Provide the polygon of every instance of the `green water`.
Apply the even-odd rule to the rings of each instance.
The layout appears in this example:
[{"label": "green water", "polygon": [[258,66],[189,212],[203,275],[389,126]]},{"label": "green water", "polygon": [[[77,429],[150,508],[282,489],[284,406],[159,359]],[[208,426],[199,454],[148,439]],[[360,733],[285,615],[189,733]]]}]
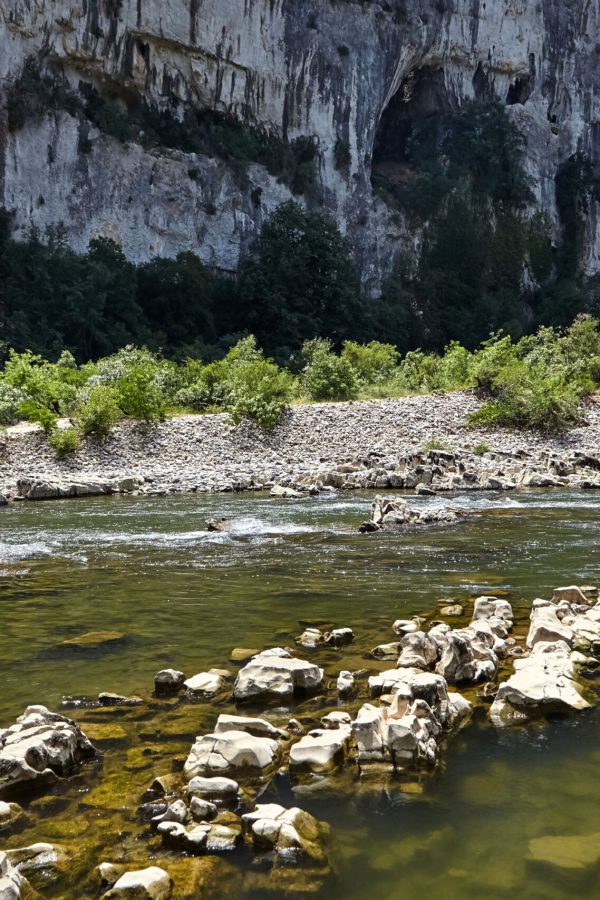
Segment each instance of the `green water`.
[{"label": "green water", "polygon": [[[372,496],[357,495],[288,503],[243,496],[104,499],[15,506],[0,514],[0,726],[8,725],[31,702],[57,709],[64,695],[95,695],[102,690],[142,695],[149,703],[132,711],[76,710],[71,714],[97,737],[103,755],[75,778],[29,804],[30,826],[2,842],[8,847],[45,839],[63,844],[74,857],[69,879],[44,886],[44,897],[94,897],[87,875],[103,859],[174,861],[135,819],[141,795],[156,774],[167,772],[186,755],[195,734],[210,730],[218,711],[206,705],[160,704],[150,698],[155,671],[169,665],[191,674],[213,666],[236,668],[228,661],[231,648],[290,644],[305,623],[353,627],[357,639],[350,651],[303,651],[334,679],[341,668],[379,670],[394,664],[374,662],[363,655],[371,646],[394,639],[390,624],[395,618],[434,611],[440,598],[464,600],[481,593],[500,593],[511,600],[522,627],[532,598],[548,595],[556,584],[596,583],[600,571],[597,539],[600,514],[593,493],[532,492],[506,497],[472,494],[452,498],[474,513],[462,525],[399,535],[357,535],[356,526],[366,517]],[[487,725],[483,712],[446,746],[440,767],[417,788],[342,778],[328,790],[295,794],[285,778],[271,788],[271,797],[302,806],[332,825],[334,877],[327,884],[326,897],[407,899],[427,890],[447,900],[518,897],[529,900],[600,895],[600,865],[567,870],[530,859],[529,840],[546,835],[589,835],[600,831],[600,710],[570,720],[555,721],[544,728],[499,732]],[[89,631],[122,632],[121,641],[84,651],[62,642]],[[212,535],[205,532],[205,518],[219,515],[234,519],[232,534]],[[316,723],[323,712],[313,700],[284,711]],[[236,896],[240,890],[222,881],[214,896]]]}]

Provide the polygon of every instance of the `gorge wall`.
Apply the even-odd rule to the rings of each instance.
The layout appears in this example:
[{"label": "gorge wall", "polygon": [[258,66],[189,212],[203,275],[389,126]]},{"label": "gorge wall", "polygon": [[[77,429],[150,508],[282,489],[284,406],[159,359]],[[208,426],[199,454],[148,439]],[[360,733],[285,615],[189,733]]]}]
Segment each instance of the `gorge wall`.
[{"label": "gorge wall", "polygon": [[[394,125],[416,105],[431,110],[459,104],[468,98],[497,96],[527,138],[526,166],[533,180],[536,208],[543,209],[558,232],[555,179],[559,166],[577,152],[600,164],[600,0],[361,0],[79,0],[0,0],[0,204],[14,211],[18,230],[64,222],[71,246],[83,251],[93,235],[112,236],[135,261],[191,249],[211,266],[230,271],[266,216],[293,193],[289,185],[256,162],[242,168],[213,155],[157,147],[136,139],[119,141],[63,105],[22,117],[18,129],[10,126],[10,107],[20,106],[14,89],[25,68],[57,74],[74,94],[86,83],[126,111],[142,103],[182,118],[187,110],[212,109],[273,132],[285,143],[309,136],[316,146],[316,180],[305,201],[334,214],[356,249],[366,277],[376,283],[401,247],[418,249],[419,234],[372,190],[373,149],[393,158]],[[600,269],[600,233],[594,201],[587,214],[584,267],[589,273]]]}]

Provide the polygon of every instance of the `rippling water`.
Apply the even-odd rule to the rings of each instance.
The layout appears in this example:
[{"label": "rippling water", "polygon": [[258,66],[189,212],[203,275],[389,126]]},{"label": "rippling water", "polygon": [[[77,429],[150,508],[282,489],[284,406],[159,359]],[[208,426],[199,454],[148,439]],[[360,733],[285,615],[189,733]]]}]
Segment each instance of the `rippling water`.
[{"label": "rippling water", "polygon": [[[358,638],[351,654],[314,656],[332,678],[341,669],[375,665],[362,657],[368,647],[394,638],[389,624],[400,616],[432,612],[441,598],[463,600],[483,592],[507,595],[523,622],[532,599],[560,584],[597,582],[600,558],[597,549],[600,514],[594,493],[530,492],[507,495],[460,494],[450,500],[473,513],[463,524],[398,535],[358,535],[355,528],[367,516],[373,495],[340,495],[316,500],[276,502],[262,496],[114,498],[19,505],[0,511],[0,725],[7,725],[31,702],[56,707],[64,695],[95,695],[101,690],[149,696],[155,672],[168,664],[192,674],[212,666],[227,666],[231,648],[289,644],[305,623],[352,626]],[[480,716],[449,743],[440,767],[419,793],[389,790],[384,793],[354,784],[339,794],[303,794],[296,801],[334,826],[336,878],[328,885],[327,897],[406,900],[425,890],[449,899],[518,897],[531,900],[597,895],[599,867],[559,868],[531,860],[528,841],[544,835],[586,835],[599,831],[600,714],[595,710],[576,719],[555,722],[543,728],[498,733]],[[5,842],[14,846],[34,840],[74,841],[65,822],[75,823],[76,847],[86,846],[86,870],[126,846],[140,793],[156,773],[169,770],[173,756],[184,757],[192,738],[214,722],[215,712],[197,705],[158,720],[147,711],[119,714],[123,735],[105,743],[102,765],[58,790],[55,808],[37,807],[32,827]],[[121,631],[122,641],[83,651],[62,642],[88,631]],[[76,887],[48,886],[47,897],[93,897],[83,875]],[[205,519],[222,515],[232,521],[227,533],[208,533]],[[81,713],[82,721],[102,721],[102,715]],[[416,498],[415,503],[438,505],[438,498]]]}]

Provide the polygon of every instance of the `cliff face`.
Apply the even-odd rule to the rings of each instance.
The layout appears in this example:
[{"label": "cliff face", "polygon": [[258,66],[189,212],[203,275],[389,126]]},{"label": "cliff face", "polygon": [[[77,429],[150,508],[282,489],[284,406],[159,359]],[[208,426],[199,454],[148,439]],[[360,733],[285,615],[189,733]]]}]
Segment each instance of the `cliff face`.
[{"label": "cliff face", "polygon": [[[62,73],[75,92],[82,81],[129,107],[140,100],[183,116],[188,109],[213,109],[276,132],[287,142],[306,135],[316,139],[318,188],[308,200],[332,212],[353,240],[367,276],[377,280],[400,245],[414,246],[419,240],[398,214],[374,195],[371,180],[374,147],[390,140],[395,120],[417,105],[434,111],[468,98],[498,96],[528,139],[526,165],[533,178],[537,204],[558,229],[554,180],[560,164],[578,151],[600,164],[600,0],[392,0],[385,2],[333,0],[0,0],[0,78],[5,99],[0,125],[0,204],[15,209],[18,226],[65,223],[71,245],[80,250],[97,233],[115,238],[136,261],[190,249],[214,267],[235,270],[240,253],[268,213],[292,193],[261,165],[251,164],[244,173],[216,157],[152,148],[140,141],[119,142],[63,108],[30,117],[16,130],[9,130],[6,99],[28,60],[39,69]],[[599,270],[600,234],[593,204],[587,223],[586,270]]]}]

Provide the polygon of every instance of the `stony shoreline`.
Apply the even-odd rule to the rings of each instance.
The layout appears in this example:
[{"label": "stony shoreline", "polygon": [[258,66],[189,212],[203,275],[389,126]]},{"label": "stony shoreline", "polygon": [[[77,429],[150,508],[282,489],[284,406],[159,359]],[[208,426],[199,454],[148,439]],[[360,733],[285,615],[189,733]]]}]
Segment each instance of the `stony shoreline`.
[{"label": "stony shoreline", "polygon": [[[456,453],[456,479],[435,486],[442,490],[472,487],[494,489],[489,480],[509,471],[516,486],[529,484],[518,476],[524,472],[549,473],[557,484],[593,486],[597,449],[600,445],[600,397],[592,397],[585,406],[585,424],[558,435],[470,428],[467,417],[479,406],[473,391],[405,397],[391,400],[291,406],[281,424],[270,434],[249,425],[234,427],[226,415],[180,416],[152,425],[124,421],[106,440],[86,439],[75,455],[57,460],[42,432],[17,427],[0,434],[0,490],[9,500],[26,496],[29,484],[48,482],[68,487],[49,496],[138,491],[143,493],[206,492],[270,489],[275,483],[306,490],[318,484],[338,488],[415,488],[418,484],[394,477],[414,459],[415,465],[428,461],[421,453],[429,442],[441,443]],[[580,472],[581,462],[573,466],[575,458],[588,457],[590,471]],[[483,456],[472,453],[482,443],[490,448]],[[98,491],[85,487],[99,483]],[[80,491],[67,486],[80,484]]]}]

